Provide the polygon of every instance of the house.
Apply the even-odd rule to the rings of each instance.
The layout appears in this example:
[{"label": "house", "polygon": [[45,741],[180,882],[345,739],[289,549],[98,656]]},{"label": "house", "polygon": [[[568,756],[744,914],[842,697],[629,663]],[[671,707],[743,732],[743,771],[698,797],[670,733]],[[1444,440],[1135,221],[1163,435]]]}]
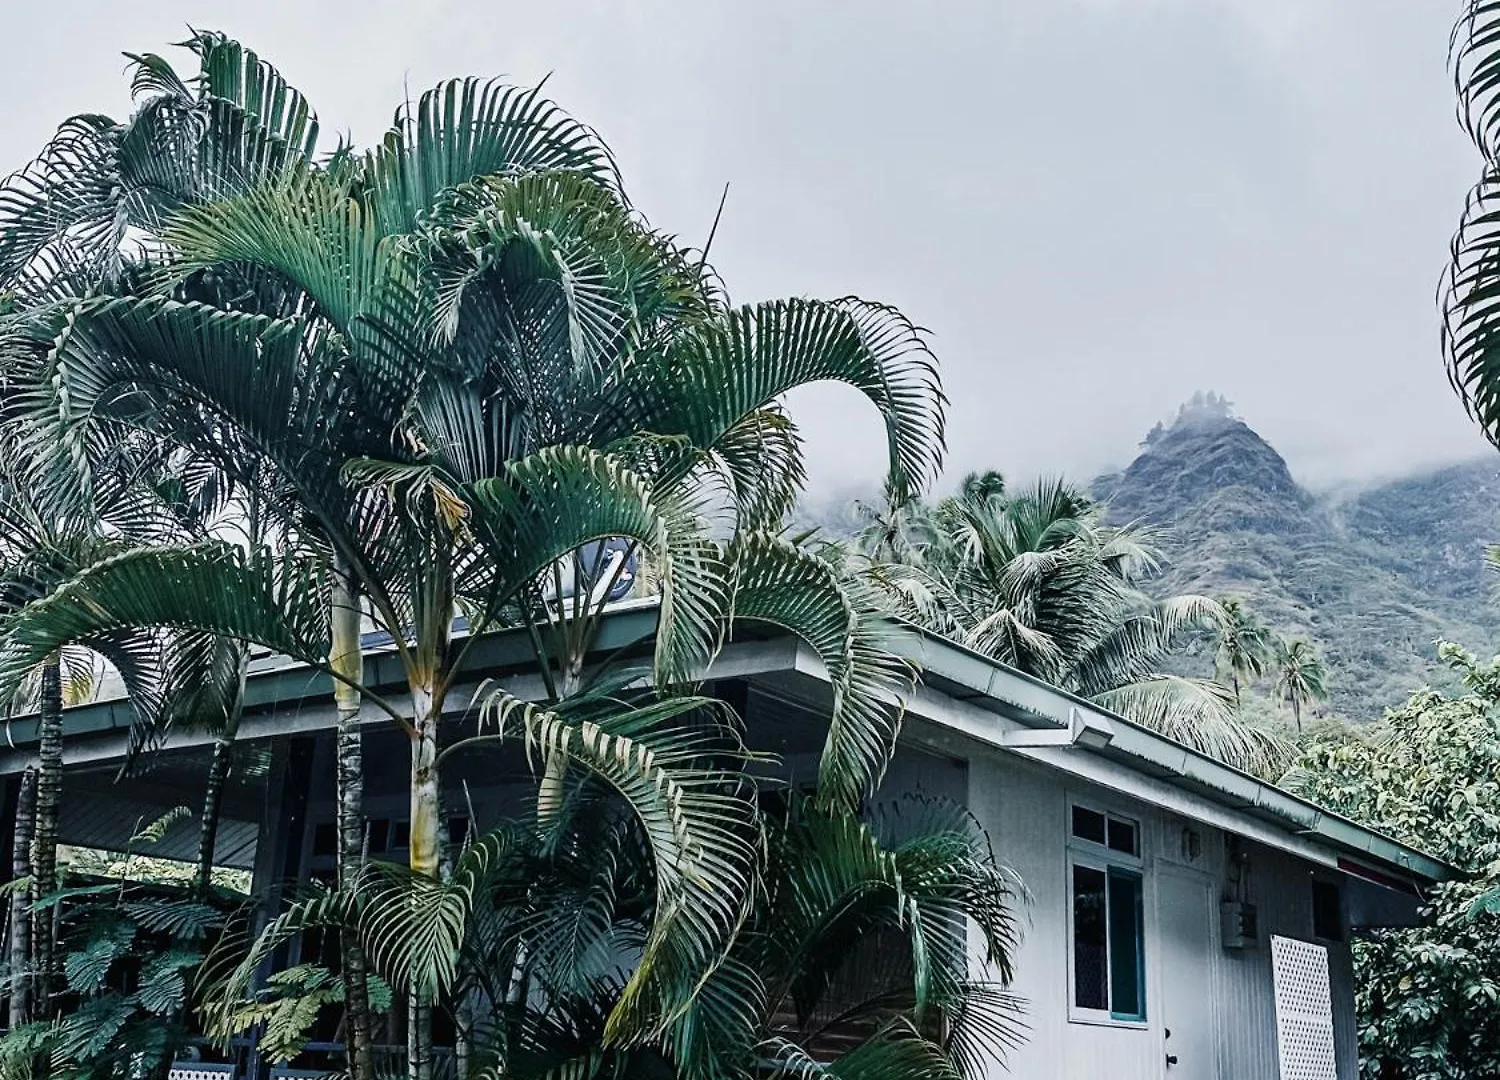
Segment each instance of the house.
[{"label": "house", "polygon": [[[1184,1080],[1354,1079],[1358,1072],[1349,936],[1367,927],[1414,925],[1424,891],[1455,873],[1446,864],[939,638],[901,629],[894,646],[925,672],[910,698],[900,745],[880,797],[920,790],[965,802],[1030,892],[1014,988],[1029,1001],[1029,1038],[1008,1060],[1012,1076]],[[327,678],[269,656],[256,664],[216,861],[252,872],[255,895],[273,899],[284,883],[331,875],[335,852],[331,755],[334,714]],[[175,738],[146,773],[115,781],[127,744],[129,705],[104,699],[68,712],[63,842],[120,850],[140,822],[197,799],[206,747],[192,737]],[[742,709],[752,746],[777,753],[792,780],[811,774],[831,697],[826,672],[812,651],[794,638],[748,627],[712,662],[708,685]],[[372,852],[399,852],[406,842],[405,739],[372,711],[366,732],[366,802]],[[459,760],[446,781],[458,827],[501,813],[509,790],[530,781],[524,770]],[[530,648],[519,635],[496,633],[471,649],[473,679],[500,678],[524,693]],[[649,645],[656,618],[651,605],[627,601],[605,616],[597,645],[601,653]],[[34,731],[17,721],[0,767],[13,801],[16,775],[31,758]],[[366,682],[379,688],[401,683],[392,655],[375,646],[366,653]],[[167,838],[161,853],[192,857],[195,838],[187,832]]]}]

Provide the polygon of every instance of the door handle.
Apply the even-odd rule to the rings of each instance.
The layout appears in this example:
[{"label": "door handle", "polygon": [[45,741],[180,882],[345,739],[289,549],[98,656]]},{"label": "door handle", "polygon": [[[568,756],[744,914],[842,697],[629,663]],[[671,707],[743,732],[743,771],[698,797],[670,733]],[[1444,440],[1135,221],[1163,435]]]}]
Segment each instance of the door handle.
[{"label": "door handle", "polygon": [[1170,1067],[1178,1064],[1178,1056],[1169,1054],[1166,1057],[1166,1065]]}]

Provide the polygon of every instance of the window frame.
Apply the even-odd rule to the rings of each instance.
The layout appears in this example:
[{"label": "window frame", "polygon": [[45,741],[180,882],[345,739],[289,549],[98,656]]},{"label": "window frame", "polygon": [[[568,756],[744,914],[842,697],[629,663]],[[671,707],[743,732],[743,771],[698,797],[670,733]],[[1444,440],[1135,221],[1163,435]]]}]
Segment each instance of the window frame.
[{"label": "window frame", "polygon": [[[1142,1030],[1150,1028],[1150,1014],[1146,912],[1149,897],[1145,834],[1140,817],[1113,811],[1095,801],[1069,798],[1066,804],[1065,906],[1066,910],[1066,988],[1069,1023]],[[1106,883],[1105,983],[1107,996],[1113,997],[1113,945],[1109,931],[1109,890],[1116,875],[1133,879],[1140,891],[1136,923],[1137,963],[1137,990],[1142,1008],[1138,1015],[1078,1006],[1077,1002],[1075,929],[1076,911],[1075,886],[1075,866],[1102,872]],[[1106,821],[1105,843],[1098,843],[1073,835],[1073,811],[1076,806],[1103,815]],[[1108,824],[1111,819],[1131,823],[1135,829],[1137,854],[1131,855],[1108,847]]]}]

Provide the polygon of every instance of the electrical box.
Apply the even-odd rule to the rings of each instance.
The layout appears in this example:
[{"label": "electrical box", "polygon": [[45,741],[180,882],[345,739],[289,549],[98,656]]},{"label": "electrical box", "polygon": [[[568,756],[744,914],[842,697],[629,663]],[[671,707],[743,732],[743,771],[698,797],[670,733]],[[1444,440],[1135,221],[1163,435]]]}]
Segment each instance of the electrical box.
[{"label": "electrical box", "polygon": [[1225,949],[1238,950],[1254,948],[1257,942],[1258,928],[1256,907],[1252,904],[1235,901],[1224,901],[1220,907],[1222,944]]}]

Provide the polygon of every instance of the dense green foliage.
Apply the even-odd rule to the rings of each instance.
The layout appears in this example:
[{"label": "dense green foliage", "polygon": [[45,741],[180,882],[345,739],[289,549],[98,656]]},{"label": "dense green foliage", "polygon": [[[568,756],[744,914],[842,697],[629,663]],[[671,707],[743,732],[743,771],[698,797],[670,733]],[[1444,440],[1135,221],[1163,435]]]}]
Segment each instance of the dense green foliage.
[{"label": "dense green foliage", "polygon": [[[464,1076],[645,1075],[710,1078],[820,1071],[830,1076],[951,1078],[975,1074],[1015,1036],[1008,980],[1015,888],[967,817],[930,806],[900,828],[866,811],[893,752],[906,669],[883,646],[865,588],[777,533],[803,482],[802,448],[781,400],[810,381],[841,381],[861,391],[888,432],[888,487],[905,500],[936,474],[943,450],[943,400],[923,334],[895,310],[851,298],[732,305],[703,255],[650,228],[629,203],[606,146],[536,91],[471,79],[447,81],[405,106],[378,147],[319,154],[312,108],[268,63],[219,34],[198,33],[186,44],[199,70],[184,78],[158,55],[132,56],[133,117],[70,120],[39,159],[0,190],[0,356],[16,408],[4,421],[31,461],[28,492],[48,514],[89,514],[105,466],[123,446],[187,470],[239,532],[169,528],[121,537],[106,556],[75,564],[3,613],[0,693],[8,697],[39,664],[56,674],[59,650],[104,644],[142,711],[209,730],[217,743],[206,791],[222,787],[251,645],[285,655],[332,679],[336,709],[337,881],[276,911],[257,934],[226,934],[209,959],[168,949],[173,976],[195,967],[201,1022],[221,1041],[255,1029],[272,1058],[294,1058],[322,1010],[344,1007],[349,1073],[371,1080],[378,1014],[404,1012],[411,1080],[433,1076],[435,1014],[457,1031],[455,1053]],[[767,622],[805,638],[829,671],[835,698],[814,794],[773,813],[738,715],[685,688],[739,619]],[[118,1044],[56,1052],[83,1014],[155,1007],[129,985],[107,1007],[53,982],[45,900],[30,904],[39,932],[13,955],[37,998],[5,1067],[7,1079],[65,1064],[145,1076],[164,1058],[117,1024]],[[446,835],[441,776],[454,755],[501,742],[523,747],[536,779],[514,822],[456,847]],[[363,848],[361,704],[385,714],[410,741],[409,866],[368,858]],[[608,540],[646,564],[659,604],[646,664],[593,655],[613,580],[591,580],[580,552]],[[448,734],[464,704],[449,699],[474,642],[496,628],[525,629],[543,693],[539,703],[488,685],[462,739]],[[360,620],[388,634],[405,695],[365,685]],[[54,834],[61,723],[53,768],[37,774],[37,835]],[[277,969],[288,941],[318,935],[332,959]],[[96,949],[106,972],[137,936],[111,928]],[[200,894],[208,894],[213,799],[205,799]],[[970,964],[966,924],[986,943],[984,963]],[[192,692],[223,675],[227,691],[206,702]],[[144,723],[140,751],[152,751],[165,726]],[[180,993],[169,1004],[185,1033],[188,1002]]]},{"label": "dense green foliage", "polygon": [[[1188,593],[1154,601],[1145,591],[1161,564],[1156,537],[1147,527],[1105,525],[1100,506],[1063,481],[1044,480],[1024,490],[1009,493],[997,472],[968,477],[957,494],[929,506],[918,500],[890,500],[885,510],[865,511],[866,525],[852,540],[850,562],[880,587],[900,615],[951,637],[984,654],[1085,697],[1185,743],[1248,770],[1275,776],[1287,761],[1288,748],[1278,737],[1242,721],[1230,690],[1216,679],[1178,676],[1167,669],[1169,658],[1197,636],[1221,637],[1247,647],[1250,615],[1243,607]],[[1270,638],[1257,628],[1256,664]]]},{"label": "dense green foliage", "polygon": [[[996,863],[987,841],[965,810],[938,800],[910,797],[861,817],[821,808],[812,800],[764,794],[766,865],[760,888],[748,897],[744,925],[724,961],[667,1027],[665,1040],[610,1037],[612,1003],[628,988],[619,960],[650,933],[651,907],[643,890],[640,842],[601,783],[575,785],[560,813],[509,823],[472,841],[443,884],[413,878],[407,868],[372,861],[354,888],[318,893],[291,907],[211,993],[207,1011],[216,1034],[230,1036],[256,1024],[275,1024],[277,1057],[295,1058],[319,1005],[340,999],[336,973],[313,964],[286,970],[252,991],[254,968],[283,940],[311,929],[353,924],[383,979],[402,985],[417,979],[430,985],[435,1000],[456,1003],[471,1073],[532,1079],[571,1069],[588,1076],[721,1077],[782,1076],[822,1059],[829,1075],[952,1078],[981,1075],[1020,1034],[1020,1005],[1004,988],[1016,942],[1018,881]],[[963,925],[972,918],[987,962],[975,969]]]},{"label": "dense green foliage", "polygon": [[1358,734],[1314,741],[1285,783],[1294,790],[1338,812],[1383,830],[1476,875],[1471,879],[1438,887],[1426,911],[1432,924],[1419,929],[1374,931],[1354,943],[1362,1060],[1366,1077],[1412,1080],[1477,1080],[1500,1071],[1500,915],[1470,916],[1475,898],[1500,881],[1500,660],[1481,665],[1462,649],[1446,646],[1443,653],[1468,690],[1457,697],[1424,690]]},{"label": "dense green foliage", "polygon": [[[223,892],[203,893],[189,880],[179,884],[145,883],[123,876],[113,879],[70,873],[63,886],[39,898],[33,909],[56,927],[61,982],[53,1010],[32,1022],[13,1027],[0,1038],[0,1076],[25,1080],[37,1074],[37,1059],[47,1062],[41,1074],[62,1080],[124,1080],[160,1074],[189,1046],[196,1028],[192,1020],[192,986],[205,959],[248,915],[245,897]],[[174,813],[142,830],[131,842],[131,854],[145,854],[180,814]]]}]

